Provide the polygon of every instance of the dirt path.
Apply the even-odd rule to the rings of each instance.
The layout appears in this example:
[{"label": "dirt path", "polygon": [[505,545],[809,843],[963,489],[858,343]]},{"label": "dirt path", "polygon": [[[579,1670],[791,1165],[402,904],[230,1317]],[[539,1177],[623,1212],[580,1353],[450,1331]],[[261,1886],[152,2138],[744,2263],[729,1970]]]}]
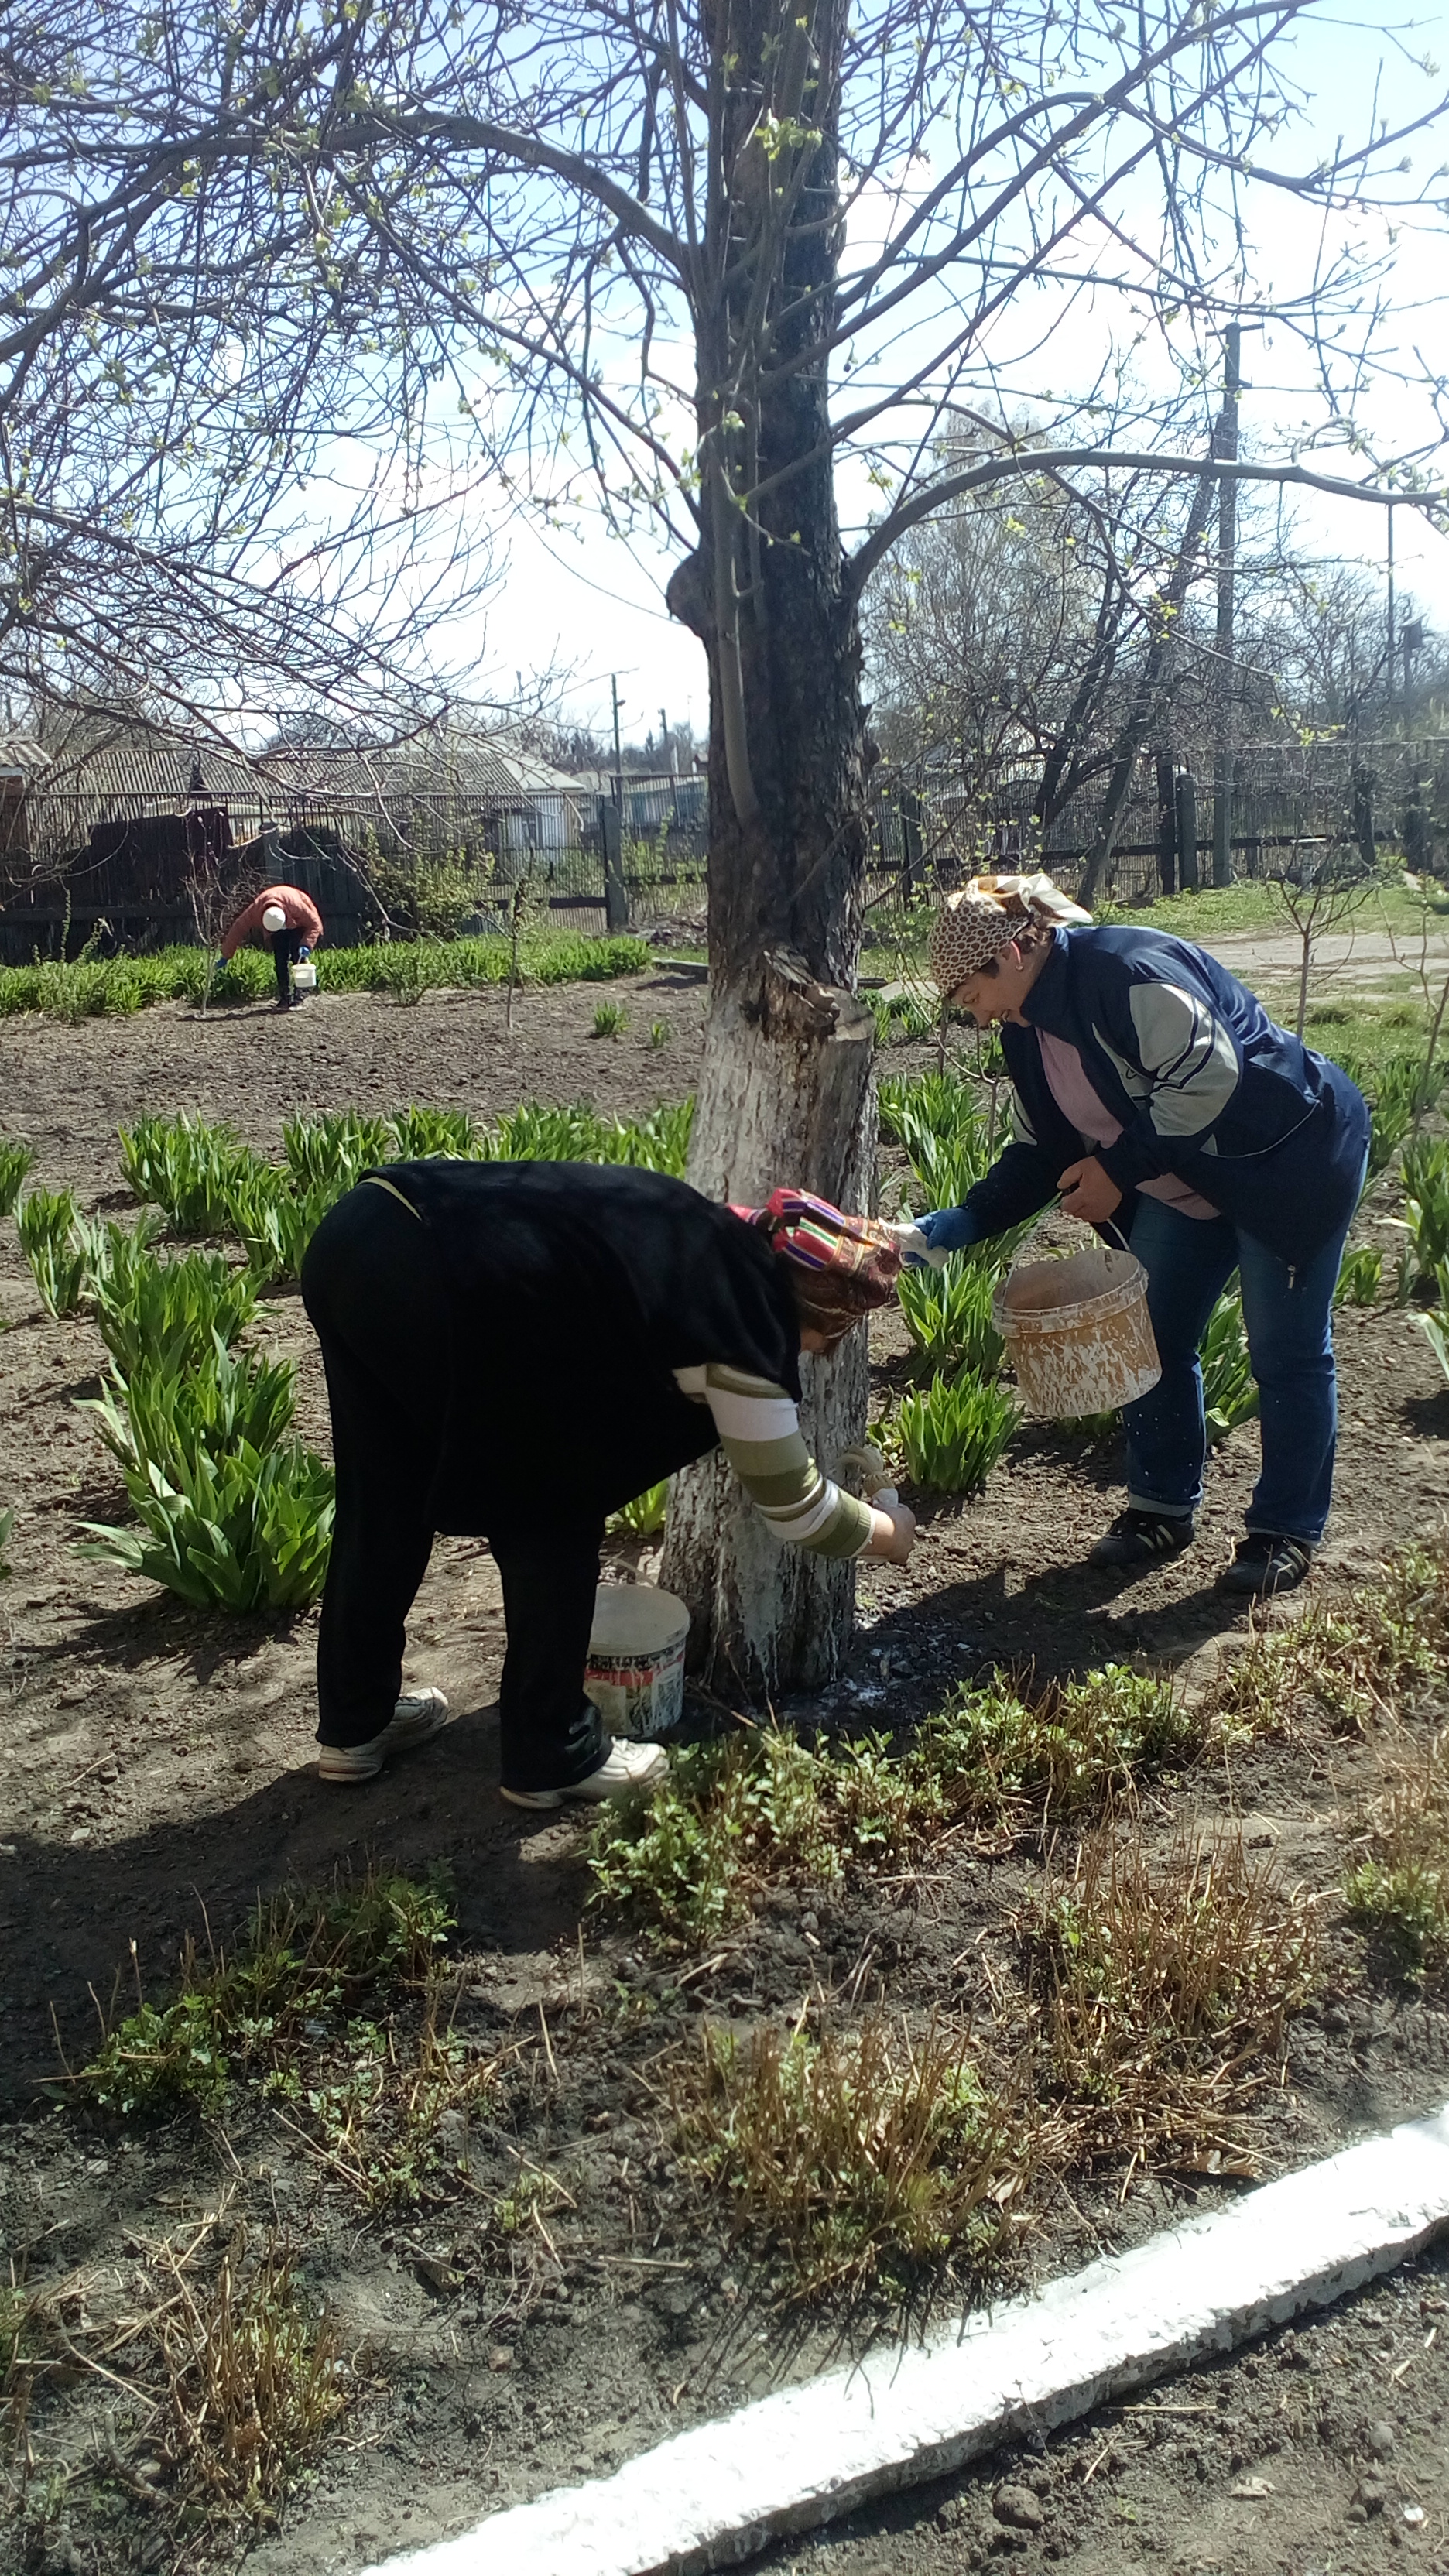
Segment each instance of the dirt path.
[{"label": "dirt path", "polygon": [[[37,2262],[120,2279],[135,2245],[234,2194],[250,2225],[286,2227],[308,2292],[333,2312],[362,2377],[350,2452],[331,2454],[252,2557],[260,2576],[322,2576],[468,2523],[490,2505],[587,2472],[836,2354],[838,2323],[785,2325],[716,2204],[704,2209],[661,2128],[652,2086],[669,2055],[694,2045],[701,2010],[740,2028],[793,2014],[822,1979],[915,2012],[969,2013],[985,2000],[978,1963],[1033,1883],[1028,1857],[964,1845],[924,1882],[823,1907],[782,1900],[684,1980],[584,1915],[579,1826],[505,1810],[495,1798],[501,1622],[493,1566],[481,1544],[440,1542],[411,1626],[408,1676],[447,1688],[458,1723],[422,1756],[356,1791],[322,1790],[313,1773],[312,1625],[194,1616],[120,1573],[75,1559],[77,1523],[114,1516],[122,1498],[77,1399],[92,1388],[101,1348],[89,1325],[44,1318],[9,1226],[0,1227],[0,1500],[20,1507],[0,1616],[7,1761],[0,1783],[0,2219],[39,2196],[47,2217]],[[92,2132],[37,2101],[36,2082],[89,2046],[118,1974],[164,1998],[183,1936],[229,1935],[260,1890],[318,1882],[367,1856],[452,1870],[460,1910],[460,2041],[508,2062],[462,2190],[441,2207],[369,2222],[258,2105],[217,2134],[123,2123]],[[291,1016],[0,1023],[4,1124],[38,1146],[40,1179],[120,1209],[115,1126],[144,1108],[230,1117],[251,1143],[271,1148],[292,1109],[459,1102],[486,1116],[536,1096],[634,1112],[693,1086],[700,1025],[699,988],[658,977],[620,988],[632,1025],[617,1043],[592,1038],[593,988],[526,997],[509,1040],[500,996],[432,996],[410,1009],[344,996]],[[1256,1470],[1251,1424],[1218,1452],[1198,1547],[1135,1586],[1086,1570],[1084,1550],[1116,1506],[1116,1454],[1044,1427],[1024,1430],[979,1499],[929,1507],[912,1568],[862,1574],[858,1646],[841,1684],[802,1716],[845,1734],[919,1719],[956,1679],[999,1661],[1054,1673],[1143,1656],[1199,1675],[1245,1623],[1215,1588]],[[1250,2360],[1171,2398],[1211,2412],[1053,2445],[1050,2514],[1027,2548],[1092,2575],[1137,2553],[1248,2571],[1378,2565],[1391,2525],[1342,2523],[1365,2415],[1394,2412],[1414,2481],[1431,2453],[1443,2478],[1440,2360],[1418,2359],[1443,2281],[1432,2267],[1412,2290],[1382,2292],[1325,2334],[1322,2368]],[[1337,1934],[1319,2007],[1294,2023],[1284,2089],[1262,2125],[1264,2167],[1279,2169],[1449,2092],[1449,2029],[1439,1996],[1383,1987],[1355,1940]],[[1449,1394],[1408,1317],[1388,1307],[1341,1317],[1343,1433],[1338,1507],[1321,1579],[1352,1586],[1442,1515]],[[1372,1745],[1329,1738],[1289,1746],[1269,1740],[1149,1801],[1155,1832],[1231,1816],[1312,1895],[1333,1899],[1346,1816],[1375,1769]],[[994,2543],[978,2480],[779,2559],[843,2576],[961,2567]],[[1110,2174],[1042,2207],[1024,2268],[1054,2268],[1139,2237],[1222,2186]],[[75,2564],[96,2576],[133,2564],[147,2527],[79,2482]],[[299,1361],[301,1429],[326,1447],[320,1373],[295,1296],[268,1301],[265,1336]],[[559,2179],[542,2230],[505,2237],[492,2217],[526,2163]],[[878,1395],[901,1386],[905,1333],[892,1322],[872,1346]],[[1233,2503],[1236,2452],[1293,2502]],[[852,2324],[863,2341],[895,2322],[884,2301]],[[89,2461],[91,2436],[78,2411],[64,2437]]]},{"label": "dirt path", "polygon": [[[1365,927],[1327,933],[1313,945],[1312,993],[1320,999],[1328,989],[1379,992],[1420,971],[1421,949],[1417,938]],[[1202,942],[1230,972],[1255,989],[1279,988],[1290,982],[1296,987],[1301,961],[1301,942],[1291,931],[1283,934],[1255,932],[1227,934]],[[1434,930],[1422,955],[1431,982],[1437,986],[1449,971],[1449,932]]]}]

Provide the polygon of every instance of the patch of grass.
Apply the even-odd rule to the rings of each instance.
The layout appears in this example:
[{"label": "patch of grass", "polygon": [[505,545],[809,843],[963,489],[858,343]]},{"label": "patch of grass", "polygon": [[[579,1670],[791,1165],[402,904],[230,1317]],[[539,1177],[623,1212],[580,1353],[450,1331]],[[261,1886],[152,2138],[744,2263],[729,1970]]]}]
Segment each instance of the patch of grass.
[{"label": "patch of grass", "polygon": [[225,2105],[235,2073],[284,2072],[305,2052],[306,2022],[322,2014],[350,2022],[360,2005],[426,1985],[456,1924],[450,1898],[438,1880],[416,1881],[399,1872],[370,1868],[357,1879],[343,1878],[329,1891],[291,1894],[260,1903],[235,1951],[201,1957],[189,1942],[183,1958],[181,1991],[160,2008],[144,2002],[107,2032],[96,2056],[72,2078],[78,2096],[117,2118],[171,2113],[182,2106],[213,2114]]},{"label": "patch of grass", "polygon": [[[1217,937],[1248,931],[1281,932],[1287,927],[1282,903],[1271,883],[1247,878],[1224,888],[1207,887],[1129,909],[1098,905],[1095,918],[1103,922],[1131,922],[1209,944]],[[1417,934],[1425,914],[1425,898],[1392,881],[1377,891],[1358,921],[1363,930],[1386,929]],[[1430,924],[1449,926],[1449,901],[1434,893],[1428,904]]]},{"label": "patch of grass", "polygon": [[1367,1845],[1367,1856],[1346,1875],[1345,1896],[1350,1915],[1367,1929],[1389,1940],[1409,1974],[1418,1975],[1449,1960],[1449,1737],[1440,1732],[1427,1747],[1396,1747],[1384,1765],[1384,1784],[1359,1821],[1359,1835]]},{"label": "patch of grass", "polygon": [[[40,962],[24,967],[0,967],[0,1015],[40,1010],[73,1022],[88,1016],[127,1014],[170,999],[200,1004],[208,987],[210,960],[199,948],[173,947],[143,957]],[[318,961],[328,994],[370,990],[414,1000],[430,989],[499,986],[510,981],[511,953],[507,936],[420,940],[327,950]],[[538,985],[603,980],[644,971],[654,959],[647,942],[627,935],[599,938],[536,932],[520,944],[519,964],[523,978]],[[273,961],[260,950],[241,950],[217,975],[208,995],[212,1004],[255,1004],[273,990]]]},{"label": "patch of grass", "polygon": [[671,1024],[667,1018],[658,1018],[651,1022],[647,1040],[648,1048],[652,1051],[660,1051],[671,1042],[673,1033]]},{"label": "patch of grass", "polygon": [[1306,1609],[1280,1626],[1255,1627],[1242,1651],[1229,1663],[1211,1695],[1217,1721],[1254,1735],[1284,1732],[1307,1714],[1325,1718],[1336,1733],[1362,1732],[1377,1719],[1397,1717],[1406,1702],[1449,1678],[1449,1544],[1442,1540],[1431,1547],[1412,1546],[1387,1561],[1380,1579],[1336,1600],[1311,1599]]},{"label": "patch of grass", "polygon": [[16,1518],[15,1508],[11,1506],[0,1509],[0,1579],[8,1579],[13,1571],[6,1553],[14,1530]]},{"label": "patch of grass", "polygon": [[953,1377],[938,1373],[927,1390],[915,1389],[902,1400],[890,1428],[903,1453],[910,1478],[918,1487],[950,1493],[972,1492],[982,1486],[1009,1443],[1020,1417],[1016,1401],[1007,1391],[964,1366]]},{"label": "patch of grass", "polygon": [[244,2226],[227,2234],[208,2277],[172,2253],[169,2262],[171,2296],[157,2305],[150,2328],[166,2389],[161,2425],[153,2430],[151,2456],[175,2484],[179,2498],[250,2515],[276,2502],[345,2409],[347,2391],[335,2331],[309,2314],[296,2285],[293,2256],[274,2233],[255,2251]]},{"label": "patch of grass", "polygon": [[625,1032],[628,1026],[628,1012],[623,1004],[615,1001],[604,1001],[596,1006],[593,1018],[593,1035],[600,1038],[617,1038]]},{"label": "patch of grass", "polygon": [[1246,1855],[1237,1834],[1210,1844],[1185,1831],[1160,1865],[1150,1860],[1140,1832],[1119,1828],[1087,1839],[1070,1867],[1024,1908],[1016,1923],[1035,2028],[1040,2096],[1057,2104],[1071,2131],[1074,2157],[1196,2172],[1251,2174],[1258,2166],[1246,2116],[1265,2089],[1278,2081],[1286,2020],[1313,1991],[1316,1942],[1314,1915],[1267,1860]]},{"label": "patch of grass", "polygon": [[884,2277],[892,2282],[956,2254],[977,2272],[996,2254],[1031,2165],[1032,2141],[1026,2124],[982,2082],[970,2036],[942,2021],[918,2035],[879,2012],[838,2031],[759,2027],[744,2038],[706,2025],[698,2057],[672,2070],[670,2100],[684,2162],[724,2200],[735,2227],[785,2263],[795,2297],[814,2298]]}]

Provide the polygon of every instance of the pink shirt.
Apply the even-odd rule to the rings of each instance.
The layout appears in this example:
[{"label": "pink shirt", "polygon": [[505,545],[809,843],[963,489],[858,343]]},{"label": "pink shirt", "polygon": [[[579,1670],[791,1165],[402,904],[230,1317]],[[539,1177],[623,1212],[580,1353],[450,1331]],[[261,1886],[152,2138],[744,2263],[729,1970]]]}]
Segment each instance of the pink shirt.
[{"label": "pink shirt", "polygon": [[[1121,1123],[1111,1116],[1088,1078],[1078,1050],[1056,1036],[1037,1031],[1046,1079],[1055,1102],[1086,1144],[1111,1146],[1122,1135]],[[1138,1190],[1176,1208],[1181,1213],[1192,1218],[1211,1219],[1221,1212],[1178,1177],[1163,1175],[1138,1182]]]}]

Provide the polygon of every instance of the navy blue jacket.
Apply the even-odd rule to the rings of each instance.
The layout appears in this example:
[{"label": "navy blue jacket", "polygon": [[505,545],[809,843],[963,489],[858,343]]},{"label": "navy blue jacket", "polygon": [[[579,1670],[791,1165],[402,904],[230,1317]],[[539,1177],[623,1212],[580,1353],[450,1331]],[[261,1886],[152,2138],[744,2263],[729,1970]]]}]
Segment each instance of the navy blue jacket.
[{"label": "navy blue jacket", "polygon": [[1084,1155],[1083,1142],[1050,1093],[1036,1030],[1058,1036],[1077,1049],[1090,1084],[1124,1131],[1114,1145],[1092,1149],[1125,1197],[1145,1178],[1170,1173],[1190,1185],[1239,1228],[1295,1267],[1307,1261],[1351,1217],[1360,1187],[1369,1131],[1368,1107],[1347,1074],[1272,1022],[1255,996],[1198,946],[1148,929],[1087,926],[1055,930],[1051,951],[1021,1008],[1028,1026],[1002,1025],[1002,1046],[1016,1093],[1016,1137],[964,1201],[984,1237],[1035,1214],[1055,1196],[1061,1172]]}]

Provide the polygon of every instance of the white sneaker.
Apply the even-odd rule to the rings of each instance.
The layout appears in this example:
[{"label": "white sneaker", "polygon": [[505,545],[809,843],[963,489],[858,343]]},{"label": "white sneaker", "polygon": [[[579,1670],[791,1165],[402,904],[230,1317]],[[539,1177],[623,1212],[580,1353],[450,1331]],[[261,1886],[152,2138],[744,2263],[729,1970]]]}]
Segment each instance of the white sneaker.
[{"label": "white sneaker", "polygon": [[616,1738],[603,1762],[592,1772],[576,1782],[557,1789],[526,1791],[501,1787],[501,1795],[506,1801],[528,1809],[555,1809],[569,1802],[598,1803],[623,1800],[661,1784],[669,1768],[667,1752],[657,1745]]},{"label": "white sneaker", "polygon": [[450,1721],[449,1703],[441,1690],[431,1688],[398,1698],[392,1719],[377,1736],[361,1744],[342,1747],[324,1745],[319,1748],[318,1777],[338,1784],[373,1778],[390,1760],[427,1742]]}]

